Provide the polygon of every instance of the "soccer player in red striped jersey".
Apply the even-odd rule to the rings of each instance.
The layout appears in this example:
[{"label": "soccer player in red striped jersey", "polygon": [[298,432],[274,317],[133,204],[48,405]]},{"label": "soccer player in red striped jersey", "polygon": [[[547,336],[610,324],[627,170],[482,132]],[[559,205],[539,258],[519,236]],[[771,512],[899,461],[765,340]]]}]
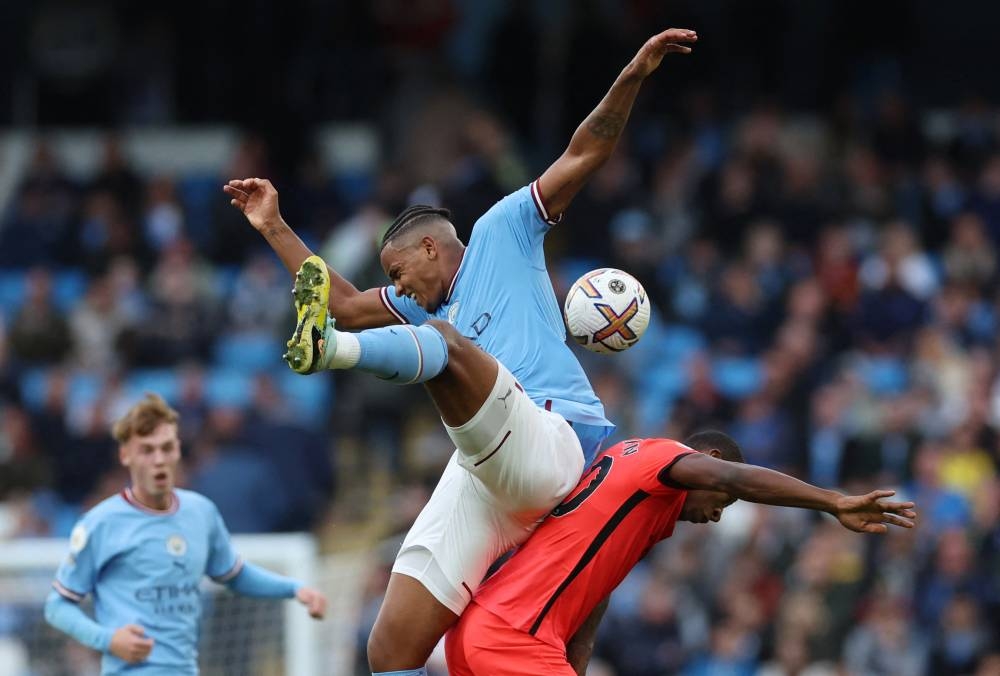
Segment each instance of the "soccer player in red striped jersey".
[{"label": "soccer player in red striped jersey", "polygon": [[883,534],[889,525],[911,528],[916,515],[911,502],[889,501],[894,491],[877,490],[862,496],[847,496],[813,486],[782,473],[744,463],[737,442],[721,432],[701,432],[681,443],[666,439],[630,440],[617,444],[598,457],[578,485],[506,564],[483,584],[447,639],[447,659],[451,676],[506,676],[575,675],[565,648],[594,610],[658,541],[670,537],[678,520],[700,523],[718,522],[725,508],[737,500],[826,511],[852,531]]}]

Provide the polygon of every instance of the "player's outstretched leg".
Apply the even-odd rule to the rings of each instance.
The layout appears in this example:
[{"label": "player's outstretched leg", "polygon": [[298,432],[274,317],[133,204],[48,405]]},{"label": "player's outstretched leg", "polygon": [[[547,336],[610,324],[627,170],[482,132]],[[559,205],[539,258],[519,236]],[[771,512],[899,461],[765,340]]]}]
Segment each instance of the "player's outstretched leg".
[{"label": "player's outstretched leg", "polygon": [[448,363],[448,347],[440,332],[428,325],[418,327],[406,325],[371,329],[356,333],[337,331],[327,309],[330,291],[329,271],[319,256],[309,256],[296,274],[294,291],[297,320],[294,333],[287,343],[287,350],[283,357],[293,370],[302,375],[328,369],[356,368],[388,381],[406,384],[425,382],[441,373]]}]

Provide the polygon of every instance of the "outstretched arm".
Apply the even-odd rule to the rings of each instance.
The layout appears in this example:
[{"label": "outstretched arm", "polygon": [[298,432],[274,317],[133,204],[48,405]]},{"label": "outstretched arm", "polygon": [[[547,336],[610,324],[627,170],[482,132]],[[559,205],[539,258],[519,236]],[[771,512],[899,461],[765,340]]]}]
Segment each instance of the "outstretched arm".
[{"label": "outstretched arm", "polygon": [[553,218],[560,216],[588,179],[611,155],[623,129],[642,83],[659,65],[663,57],[669,53],[691,53],[691,48],[679,43],[695,43],[698,35],[693,30],[672,28],[650,38],[617,78],[603,99],[576,130],[566,150],[542,175],[539,180],[541,197],[548,214]]},{"label": "outstretched arm", "polygon": [[[280,215],[277,191],[266,178],[232,179],[222,188],[231,199],[231,204],[242,212],[250,223],[267,241],[290,273],[294,274],[312,253]],[[398,324],[397,319],[385,306],[380,297],[380,289],[371,289],[362,292],[328,266],[331,278],[330,313],[338,322],[338,329],[360,329]]]},{"label": "outstretched arm", "polygon": [[326,610],[327,601],[325,596],[317,590],[303,585],[297,580],[274,573],[249,563],[244,562],[238,574],[225,584],[232,590],[242,595],[260,598],[295,598],[306,607],[310,615],[316,619],[322,619]]},{"label": "outstretched arm", "polygon": [[692,453],[678,459],[669,469],[669,479],[690,489],[714,490],[726,493],[734,498],[764,504],[805,508],[831,513],[848,529],[859,532],[885,533],[890,525],[911,528],[916,515],[913,503],[887,500],[896,492],[889,490],[877,490],[861,496],[847,496],[834,491],[817,487],[776,471],[757,466],[717,459],[702,453]]}]

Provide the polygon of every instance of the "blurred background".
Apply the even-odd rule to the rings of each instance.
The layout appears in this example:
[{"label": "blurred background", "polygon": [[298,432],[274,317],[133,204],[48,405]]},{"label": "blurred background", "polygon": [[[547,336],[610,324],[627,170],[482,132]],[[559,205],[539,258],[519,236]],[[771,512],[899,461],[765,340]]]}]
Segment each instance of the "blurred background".
[{"label": "blurred background", "polygon": [[[211,497],[234,533],[312,532],[319,547],[316,574],[334,595],[337,640],[321,639],[323,673],[365,673],[364,647],[399,540],[427,498],[452,449],[424,393],[348,372],[305,378],[293,376],[279,359],[291,322],[290,277],[220,190],[228,177],[268,176],[278,187],[285,219],[336,269],[361,288],[384,284],[374,244],[395,213],[414,201],[447,205],[463,238],[492,202],[539,176],[645,39],[669,25],[696,28],[701,38],[692,56],[668,58],[644,87],[618,149],[547,238],[549,267],[559,298],[581,272],[609,264],[638,276],[653,301],[653,323],[638,347],[617,356],[579,355],[622,438],[684,435],[711,425],[737,437],[748,460],[849,492],[889,486],[919,505],[917,530],[863,538],[811,513],[736,504],[720,525],[682,527],[643,562],[613,596],[590,671],[599,676],[682,674],[1000,674],[1000,302],[997,248],[1000,238],[1000,84],[995,47],[1000,5],[954,0],[575,1],[423,0],[135,3],[131,2],[0,2],[0,591],[0,651],[30,674],[95,674],[91,655],[59,642],[41,626],[40,605],[55,562],[30,574],[2,554],[23,538],[66,537],[79,514],[124,485],[108,426],[147,389],[161,393],[182,413],[186,485]],[[26,576],[41,579],[39,597],[13,597]],[[251,663],[229,673],[266,673]]]}]

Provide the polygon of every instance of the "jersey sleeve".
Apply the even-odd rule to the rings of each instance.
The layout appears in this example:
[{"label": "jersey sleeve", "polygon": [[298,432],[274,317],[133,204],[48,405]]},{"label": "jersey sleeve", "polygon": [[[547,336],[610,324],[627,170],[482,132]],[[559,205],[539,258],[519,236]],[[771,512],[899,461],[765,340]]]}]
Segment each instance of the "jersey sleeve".
[{"label": "jersey sleeve", "polygon": [[215,581],[221,583],[227,582],[239,574],[244,563],[232,547],[230,534],[221,515],[213,503],[209,503],[210,516],[209,553],[206,568],[207,575]]},{"label": "jersey sleeve", "polygon": [[102,563],[103,540],[107,537],[100,523],[85,516],[73,529],[70,536],[69,553],[58,568],[53,585],[56,592],[61,596],[72,602],[79,603],[89,594],[94,591]]},{"label": "jersey sleeve", "polygon": [[550,228],[561,220],[562,216],[551,218],[545,209],[540,192],[539,183],[537,178],[534,182],[504,197],[480,218],[476,225],[476,229],[496,230],[501,228],[513,238],[522,254],[532,258],[535,251],[540,251],[544,237]]},{"label": "jersey sleeve", "polygon": [[397,295],[394,286],[385,286],[380,291],[380,299],[388,311],[402,324],[421,325],[426,322],[429,317],[427,312],[409,297]]},{"label": "jersey sleeve", "polygon": [[663,494],[667,492],[687,491],[688,489],[672,481],[669,476],[670,468],[680,459],[696,451],[678,442],[666,439],[648,439],[641,442],[641,452],[645,456],[643,460],[645,469],[644,475],[646,490],[654,494]]}]

